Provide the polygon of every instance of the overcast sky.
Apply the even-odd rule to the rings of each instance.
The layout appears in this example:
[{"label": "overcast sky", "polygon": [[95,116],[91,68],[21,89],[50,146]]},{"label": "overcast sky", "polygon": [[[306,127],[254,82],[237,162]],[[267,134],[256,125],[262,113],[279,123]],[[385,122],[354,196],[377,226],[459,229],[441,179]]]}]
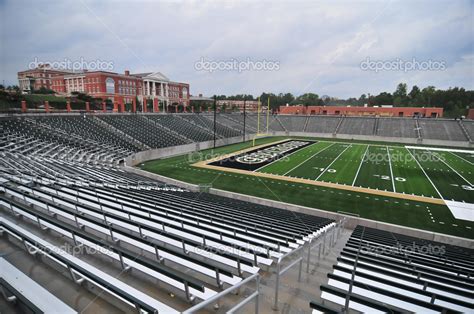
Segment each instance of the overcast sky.
[{"label": "overcast sky", "polygon": [[[308,92],[345,98],[366,93],[376,94],[382,91],[393,92],[399,82],[422,87],[433,85],[438,88],[461,87],[474,90],[474,1],[353,1],[341,2],[325,1],[136,1],[44,0],[18,1],[0,0],[1,54],[1,79],[6,85],[17,84],[17,72],[28,68],[33,61],[83,61],[93,64],[112,65],[112,71],[119,72],[129,69],[132,73],[160,71],[172,80],[190,83],[191,95],[201,93],[205,95],[246,93],[258,95],[262,92],[290,92],[296,95]],[[223,66],[227,68],[209,72],[205,66]],[[230,62],[234,60],[241,66],[252,67],[240,71]],[[378,64],[386,68],[378,72],[367,68]],[[418,68],[414,70],[406,70],[413,66]],[[201,59],[210,63],[198,63]]]}]

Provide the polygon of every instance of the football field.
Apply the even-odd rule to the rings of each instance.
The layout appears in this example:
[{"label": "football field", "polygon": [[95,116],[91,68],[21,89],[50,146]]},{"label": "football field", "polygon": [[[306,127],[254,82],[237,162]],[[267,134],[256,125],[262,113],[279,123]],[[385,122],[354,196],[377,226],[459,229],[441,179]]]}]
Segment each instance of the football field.
[{"label": "football field", "polygon": [[[474,169],[473,164],[474,152],[462,149],[413,146],[398,146],[343,142],[300,140],[283,140],[278,142],[236,152],[226,156],[199,163],[196,165],[241,173],[251,173],[252,175],[337,189],[364,193],[382,197],[391,197],[403,200],[415,200],[420,202],[446,205],[455,218],[474,222]],[[432,217],[432,223],[437,221]]]},{"label": "football field", "polygon": [[463,149],[417,146],[407,146],[402,144],[308,138],[267,137],[257,140],[255,146],[250,142],[240,143],[160,160],[149,161],[142,165],[142,169],[191,183],[210,185],[214,188],[330,211],[349,213],[365,218],[466,237],[474,238],[474,151]]}]

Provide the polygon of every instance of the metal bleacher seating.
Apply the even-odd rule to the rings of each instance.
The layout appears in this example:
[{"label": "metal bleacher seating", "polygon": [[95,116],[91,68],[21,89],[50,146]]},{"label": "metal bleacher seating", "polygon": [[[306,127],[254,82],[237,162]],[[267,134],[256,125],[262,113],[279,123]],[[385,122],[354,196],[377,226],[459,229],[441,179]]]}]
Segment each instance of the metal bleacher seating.
[{"label": "metal bleacher seating", "polygon": [[435,120],[425,118],[427,119],[419,119],[418,122],[420,126],[423,138],[430,139],[444,140],[459,141],[468,141],[462,130],[458,122],[453,120],[447,120],[443,119]]},{"label": "metal bleacher seating", "polygon": [[184,136],[194,142],[198,142],[209,141],[213,139],[212,133],[210,129],[204,129],[191,123],[189,123],[178,115],[169,114],[167,115],[150,115],[146,117],[152,120],[161,125],[175,132]]},{"label": "metal bleacher seating", "polygon": [[342,134],[363,135],[373,135],[374,131],[374,127],[376,119],[371,117],[370,118],[362,117],[353,117],[349,118],[345,117],[342,121],[338,131],[338,133]]},{"label": "metal bleacher seating", "polygon": [[125,133],[140,142],[152,148],[158,148],[182,145],[188,143],[186,140],[164,128],[160,128],[158,124],[156,124],[142,116],[134,115],[101,115],[97,117],[102,120]]},{"label": "metal bleacher seating", "polygon": [[308,118],[308,122],[306,127],[305,132],[314,133],[329,133],[331,134],[335,132],[339,122],[341,118],[340,117],[318,116],[309,116]]},{"label": "metal bleacher seating", "polygon": [[410,312],[429,313],[472,312],[474,308],[474,295],[473,291],[474,283],[474,250],[420,239],[390,232],[361,226],[357,226],[337,260],[337,264],[333,266],[333,272],[328,274],[328,283],[320,287],[322,293],[321,298],[323,302],[314,302],[310,304],[315,313],[322,312],[337,312],[346,311],[348,307],[353,310],[372,313],[379,312]]},{"label": "metal bleacher seating", "polygon": [[303,132],[306,122],[307,118],[308,120],[307,116],[300,116],[296,115],[296,116],[281,115],[277,117],[281,123],[286,130],[292,132]]},{"label": "metal bleacher seating", "polygon": [[417,138],[416,126],[415,122],[413,118],[378,118],[378,127],[376,133],[376,135],[388,137],[411,138]]},{"label": "metal bleacher seating", "polygon": [[[150,180],[109,165],[91,165],[65,160],[58,160],[37,156],[22,158],[13,153],[5,152],[0,162],[2,169],[0,184],[0,209],[2,213],[0,230],[12,236],[10,241],[21,240],[30,254],[41,255],[62,266],[68,271],[73,282],[80,283],[87,281],[123,302],[127,306],[132,306],[144,312],[176,312],[167,300],[158,299],[123,281],[114,279],[89,258],[85,260],[80,256],[73,256],[61,251],[58,243],[89,247],[110,260],[110,267],[116,267],[158,280],[161,288],[188,301],[210,299],[227,287],[238,284],[247,277],[256,274],[262,265],[270,266],[281,256],[304,245],[313,238],[317,237],[332,224],[333,220],[226,199],[222,197],[198,194]],[[43,235],[54,238],[54,242],[50,242]],[[30,226],[38,226],[35,232]]]},{"label": "metal bleacher seating", "polygon": [[[213,115],[203,114],[196,115],[194,114],[186,114],[181,116],[182,118],[190,123],[200,127],[205,130],[213,130],[214,128]],[[240,136],[242,133],[238,130],[234,129],[229,126],[224,125],[220,123],[216,121],[216,135],[220,138],[224,138]]]}]

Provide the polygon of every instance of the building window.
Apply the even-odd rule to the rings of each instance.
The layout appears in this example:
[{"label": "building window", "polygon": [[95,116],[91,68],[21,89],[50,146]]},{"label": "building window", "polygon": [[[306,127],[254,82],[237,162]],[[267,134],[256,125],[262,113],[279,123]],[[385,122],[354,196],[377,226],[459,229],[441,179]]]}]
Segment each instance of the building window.
[{"label": "building window", "polygon": [[114,94],[115,92],[115,83],[114,79],[109,77],[109,78],[106,79],[106,93]]}]

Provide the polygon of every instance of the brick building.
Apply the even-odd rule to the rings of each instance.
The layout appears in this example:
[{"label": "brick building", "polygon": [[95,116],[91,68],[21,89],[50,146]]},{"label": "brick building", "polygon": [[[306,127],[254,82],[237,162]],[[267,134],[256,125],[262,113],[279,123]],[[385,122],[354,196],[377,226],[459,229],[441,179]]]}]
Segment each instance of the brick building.
[{"label": "brick building", "polygon": [[[229,100],[225,99],[227,100],[218,100],[217,103],[218,108],[222,108],[222,106],[226,105],[226,110],[230,110],[234,108],[238,108],[238,110],[242,112],[244,108],[244,100]],[[258,109],[258,101],[256,100],[247,100],[246,102],[245,100],[246,111],[252,112],[256,112]]]},{"label": "brick building", "polygon": [[[142,104],[145,99],[151,99],[154,103],[153,108],[157,111],[159,106],[180,105],[189,106],[189,84],[170,81],[166,76],[159,72],[149,73],[130,74],[127,70],[122,74],[112,72],[98,71],[69,72],[43,69],[37,68],[38,69],[19,72],[18,76],[20,87],[24,85],[25,91],[32,91],[31,84],[31,80],[29,76],[34,75],[39,78],[34,80],[34,84],[45,84],[40,86],[53,90],[60,95],[69,96],[73,92],[78,92],[85,93],[93,97],[105,100],[108,99],[112,102],[122,104],[131,103],[137,98]],[[40,89],[35,85],[34,89]]]},{"label": "brick building", "polygon": [[22,92],[26,93],[30,93],[41,88],[51,89],[52,83],[52,78],[59,75],[72,74],[72,71],[65,71],[53,69],[48,65],[46,64],[33,69],[18,72],[18,77],[19,87]]},{"label": "brick building", "polygon": [[436,108],[432,107],[428,108],[420,107],[354,107],[332,106],[310,106],[306,107],[301,105],[302,106],[280,106],[279,113],[284,114],[323,115],[336,115],[359,116],[375,116],[398,117],[411,117],[415,116],[436,118],[443,117],[443,108]]}]

